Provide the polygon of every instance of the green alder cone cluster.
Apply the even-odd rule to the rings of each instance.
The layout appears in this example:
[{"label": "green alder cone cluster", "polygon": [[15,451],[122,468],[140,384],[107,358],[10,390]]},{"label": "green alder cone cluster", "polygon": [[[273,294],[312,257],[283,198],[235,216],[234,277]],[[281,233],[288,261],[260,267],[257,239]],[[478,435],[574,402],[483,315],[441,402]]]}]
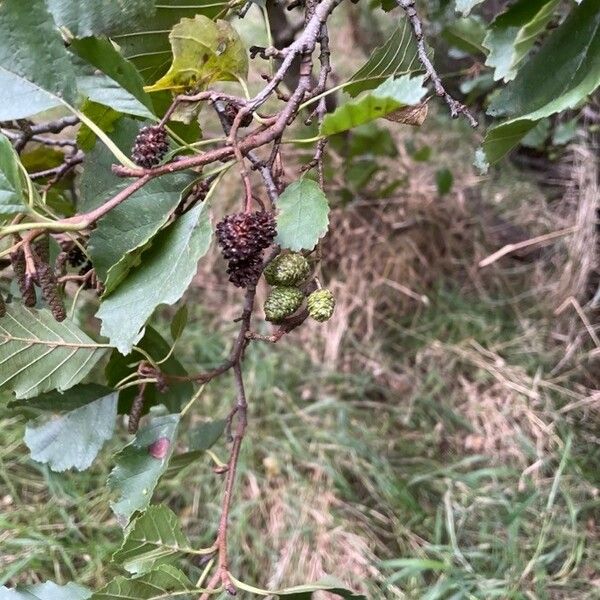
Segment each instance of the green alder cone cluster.
[{"label": "green alder cone cluster", "polygon": [[[301,253],[286,253],[278,256],[264,269],[264,275],[268,284],[274,286],[266,300],[264,306],[265,317],[269,321],[277,323],[294,314],[301,306],[305,298],[305,293],[299,286],[306,281],[310,274],[311,270],[308,260]],[[324,322],[332,316],[335,305],[335,300],[330,290],[320,289],[307,296],[307,309],[310,317],[319,322]]]},{"label": "green alder cone cluster", "polygon": [[268,284],[274,286],[266,300],[264,306],[265,318],[269,321],[277,323],[290,316],[299,309],[304,300],[305,294],[297,285],[302,283],[310,273],[310,266],[307,260],[302,254],[296,253],[281,254],[271,261],[264,271],[264,275]]}]

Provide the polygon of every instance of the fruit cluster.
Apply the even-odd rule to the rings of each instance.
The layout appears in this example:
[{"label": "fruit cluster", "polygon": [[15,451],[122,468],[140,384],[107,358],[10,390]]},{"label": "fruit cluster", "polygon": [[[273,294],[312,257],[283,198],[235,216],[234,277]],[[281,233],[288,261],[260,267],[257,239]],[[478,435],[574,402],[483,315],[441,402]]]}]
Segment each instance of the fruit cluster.
[{"label": "fruit cluster", "polygon": [[270,246],[276,235],[276,229],[274,217],[269,211],[256,211],[254,212],[244,212],[227,215],[216,225],[216,236],[224,258],[228,261],[228,268],[229,280],[238,287],[244,288],[256,283],[262,271],[262,251]]},{"label": "fruit cluster", "polygon": [[[264,304],[265,317],[268,321],[279,323],[296,312],[301,306],[305,298],[305,292],[299,287],[309,276],[311,271],[309,263],[303,255],[296,253],[284,253],[276,257],[266,268],[264,273],[267,283],[273,287]],[[324,322],[332,316],[335,305],[333,294],[329,290],[323,289],[318,289],[307,296],[307,308],[309,316],[320,322]]]},{"label": "fruit cluster", "polygon": [[166,129],[158,125],[153,126],[148,126],[141,129],[136,138],[131,152],[132,160],[139,166],[145,168],[151,168],[159,164],[162,159],[169,149],[169,144]]}]

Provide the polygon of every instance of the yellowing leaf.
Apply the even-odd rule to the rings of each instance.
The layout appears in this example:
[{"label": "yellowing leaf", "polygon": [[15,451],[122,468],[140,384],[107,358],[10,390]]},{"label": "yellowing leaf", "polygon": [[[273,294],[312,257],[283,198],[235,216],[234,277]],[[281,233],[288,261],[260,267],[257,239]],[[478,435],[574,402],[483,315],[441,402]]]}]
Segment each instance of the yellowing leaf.
[{"label": "yellowing leaf", "polygon": [[248,61],[246,50],[242,41],[235,29],[226,21],[219,20],[215,22],[203,15],[197,15],[193,18],[183,18],[172,30],[169,37],[173,55],[173,62],[168,72],[154,84],[145,88],[147,92],[166,90],[181,92],[192,89],[203,89],[215,81],[235,81],[247,77]]},{"label": "yellowing leaf", "polygon": [[332,113],[326,114],[320,129],[321,134],[327,136],[339,133],[393,113],[404,107],[420,105],[426,90],[423,86],[424,76],[411,77],[406,74],[396,79],[389,79],[379,86],[356,99],[341,105]]}]

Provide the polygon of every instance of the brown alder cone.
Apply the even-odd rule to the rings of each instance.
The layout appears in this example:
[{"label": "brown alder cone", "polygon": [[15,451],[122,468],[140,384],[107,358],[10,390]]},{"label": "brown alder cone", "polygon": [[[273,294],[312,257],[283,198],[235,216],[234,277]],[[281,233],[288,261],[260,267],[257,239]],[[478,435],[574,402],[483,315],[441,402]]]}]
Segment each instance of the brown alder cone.
[{"label": "brown alder cone", "polygon": [[257,282],[262,272],[262,256],[260,252],[258,254],[242,260],[231,260],[228,265],[227,272],[229,276],[229,280],[237,287],[244,288]]},{"label": "brown alder cone", "polygon": [[271,244],[276,235],[275,219],[271,213],[265,211],[237,213],[225,216],[216,226],[216,236],[224,258],[228,261],[228,269],[229,279],[235,286],[243,288],[257,282],[262,270],[262,251]]},{"label": "brown alder cone", "polygon": [[148,126],[141,129],[137,136],[131,153],[132,159],[138,166],[145,168],[150,168],[159,164],[161,160],[168,151],[169,145],[166,129],[158,125],[153,126]]},{"label": "brown alder cone", "polygon": [[243,260],[255,256],[271,244],[276,234],[275,220],[271,213],[263,211],[244,212],[227,215],[216,225],[216,236],[224,258],[228,260]]}]

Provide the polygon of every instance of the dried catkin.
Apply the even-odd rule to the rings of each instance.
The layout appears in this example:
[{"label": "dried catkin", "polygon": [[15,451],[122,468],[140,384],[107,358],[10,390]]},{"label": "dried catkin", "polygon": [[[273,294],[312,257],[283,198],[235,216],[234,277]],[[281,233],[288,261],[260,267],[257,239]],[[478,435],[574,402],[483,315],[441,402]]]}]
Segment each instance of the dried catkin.
[{"label": "dried catkin", "polygon": [[145,384],[142,384],[137,395],[135,397],[132,404],[129,414],[128,427],[128,432],[131,434],[135,434],[137,432],[144,405],[144,400]]},{"label": "dried catkin", "polygon": [[42,235],[34,240],[32,244],[32,249],[38,259],[43,263],[49,263],[49,235]]},{"label": "dried catkin", "polygon": [[39,283],[43,297],[47,303],[56,321],[63,321],[66,317],[66,310],[61,296],[53,269],[47,263],[40,263],[37,268]]},{"label": "dried catkin", "polygon": [[33,307],[36,303],[36,296],[33,282],[26,272],[26,265],[24,252],[20,247],[18,250],[10,255],[11,264],[16,278],[24,306]]}]

